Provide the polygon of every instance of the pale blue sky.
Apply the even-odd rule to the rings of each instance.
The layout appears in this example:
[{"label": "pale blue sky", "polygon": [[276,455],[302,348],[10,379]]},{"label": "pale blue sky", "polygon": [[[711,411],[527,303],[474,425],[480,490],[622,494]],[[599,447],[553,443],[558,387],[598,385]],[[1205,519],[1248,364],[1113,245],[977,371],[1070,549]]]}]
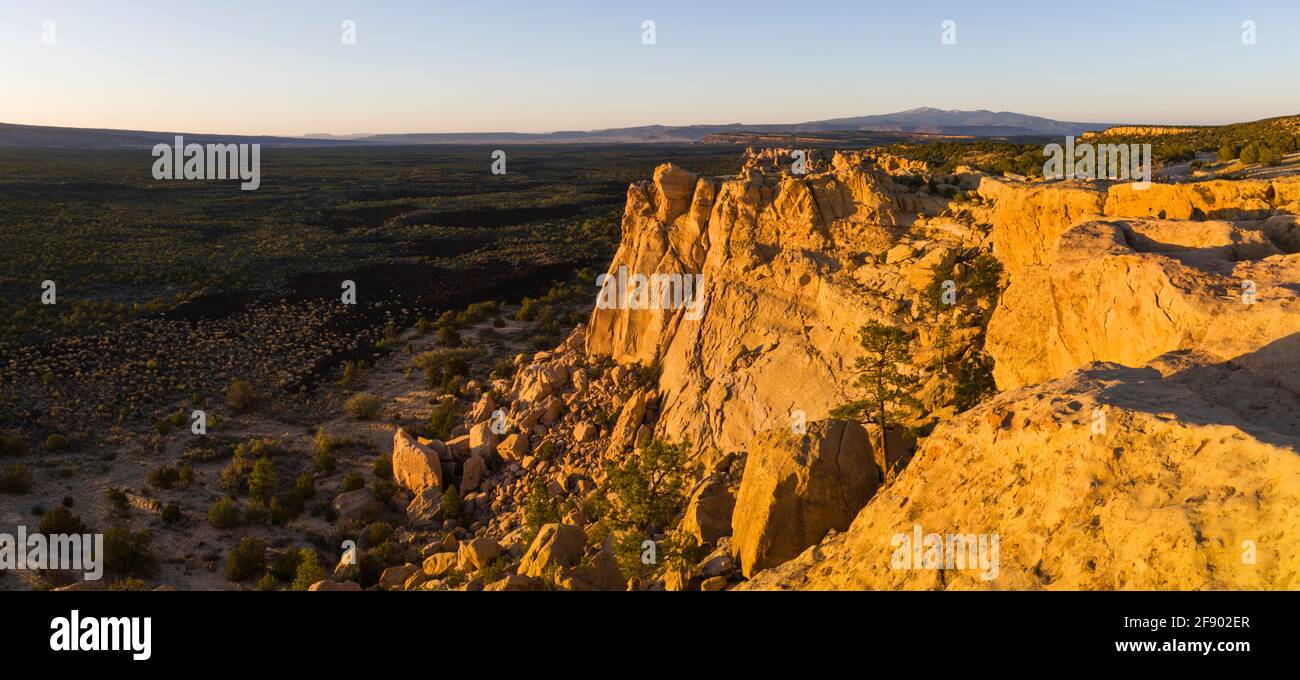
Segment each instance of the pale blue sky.
[{"label": "pale blue sky", "polygon": [[[460,2],[291,0],[41,1],[0,0],[0,122],[226,133],[541,131],[658,124],[792,122],[888,112],[915,107],[1009,110],[1059,119],[1092,122],[1220,123],[1300,112],[1300,3],[1293,0],[1214,2],[946,2],[634,1]],[[1243,46],[1241,23],[1248,18],[1257,22],[1257,45]],[[342,45],[340,22],[357,21],[357,45]],[[957,22],[957,45],[940,44],[941,22]],[[641,44],[641,22],[656,21],[657,45]],[[42,20],[56,21],[56,45],[42,45]]]}]

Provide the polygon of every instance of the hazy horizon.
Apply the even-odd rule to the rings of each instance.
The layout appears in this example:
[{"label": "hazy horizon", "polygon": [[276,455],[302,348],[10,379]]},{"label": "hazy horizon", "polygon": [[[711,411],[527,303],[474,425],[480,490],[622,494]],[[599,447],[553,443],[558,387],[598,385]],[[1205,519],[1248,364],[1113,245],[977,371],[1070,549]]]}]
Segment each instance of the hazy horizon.
[{"label": "hazy horizon", "polygon": [[[921,8],[834,2],[813,9],[768,3],[697,5],[678,1],[623,7],[577,0],[550,7],[400,2],[367,5],[339,2],[268,7],[242,0],[217,6],[157,7],[143,3],[57,2],[0,9],[0,63],[6,70],[7,97],[0,104],[0,121],[25,125],[290,136],[458,132],[543,132],[662,125],[794,123],[932,107],[945,109],[1009,111],[1075,123],[1218,124],[1300,113],[1300,91],[1278,89],[1276,74],[1300,62],[1300,7],[1280,2],[1249,2],[1225,9],[1161,2],[1138,6],[1109,1],[1092,5],[1086,17],[1068,7],[1029,5],[974,8],[967,3],[944,2]],[[1257,25],[1257,44],[1243,45],[1241,23],[1249,19]],[[956,44],[942,44],[943,21],[955,21]],[[356,22],[356,45],[342,42],[344,20]],[[643,20],[655,21],[655,44],[642,44]],[[54,44],[43,44],[47,21],[53,21]]]}]

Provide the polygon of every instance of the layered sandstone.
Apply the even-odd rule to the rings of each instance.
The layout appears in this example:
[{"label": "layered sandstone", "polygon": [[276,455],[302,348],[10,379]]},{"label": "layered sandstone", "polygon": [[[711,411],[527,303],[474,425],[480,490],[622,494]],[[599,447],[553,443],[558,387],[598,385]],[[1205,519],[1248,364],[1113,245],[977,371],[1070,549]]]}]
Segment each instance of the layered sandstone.
[{"label": "layered sandstone", "polygon": [[[586,351],[625,364],[658,365],[662,410],[660,434],[723,450],[740,449],[758,431],[788,425],[795,411],[814,421],[847,399],[845,374],[856,354],[857,329],[869,319],[900,323],[892,317],[908,309],[919,277],[907,275],[933,247],[961,247],[961,236],[950,233],[911,250],[905,262],[877,262],[918,219],[940,214],[944,201],[900,186],[858,154],[836,154],[829,170],[799,176],[783,173],[748,172],[726,181],[702,178],[669,164],[656,169],[653,181],[630,186],[621,244],[608,272],[612,278],[620,273],[698,278],[702,285],[693,309],[595,309],[588,325]],[[887,277],[890,290],[864,286],[861,281]]]},{"label": "layered sandstone", "polygon": [[[847,530],[747,583],[749,588],[860,589],[1272,589],[1300,587],[1300,403],[1294,391],[1261,382],[1230,365],[1206,365],[1207,357],[1171,354],[1148,369],[1099,364],[1046,384],[1010,391],[937,427],[897,483],[879,492]],[[997,569],[912,566],[897,550],[919,525],[924,534],[998,537]]]}]

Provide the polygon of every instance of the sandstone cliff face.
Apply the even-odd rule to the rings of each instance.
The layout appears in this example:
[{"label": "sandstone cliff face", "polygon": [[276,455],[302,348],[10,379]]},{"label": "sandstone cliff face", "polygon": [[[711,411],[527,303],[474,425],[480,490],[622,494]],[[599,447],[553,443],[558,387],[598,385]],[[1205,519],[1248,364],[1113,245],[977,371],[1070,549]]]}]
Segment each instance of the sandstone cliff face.
[{"label": "sandstone cliff face", "polygon": [[[1272,589],[1300,587],[1300,438],[1299,399],[1288,390],[1263,386],[1229,365],[1204,366],[1205,357],[1169,356],[1150,369],[1099,365],[1035,387],[1011,391],[936,428],[898,482],[878,493],[846,531],[746,583],[745,588],[853,589]],[[912,536],[918,526],[924,534],[998,537],[996,570],[972,559],[967,568],[930,568],[899,553],[900,536]]]},{"label": "sandstone cliff face", "polygon": [[[851,276],[865,260],[890,249],[918,214],[938,214],[944,205],[939,199],[906,191],[857,155],[836,155],[828,171],[801,176],[749,172],[723,182],[702,178],[670,165],[657,168],[653,181],[631,186],[623,219],[623,239],[608,274],[699,276],[702,286],[693,309],[595,309],[588,327],[586,351],[624,363],[657,364],[662,372],[658,383],[663,402],[659,434],[723,450],[740,449],[757,431],[789,425],[792,411],[801,411],[810,420],[824,417],[829,409],[845,401],[846,368],[852,365],[858,328],[868,319],[885,319],[902,306],[881,306],[882,297],[898,300],[915,292],[904,275],[906,263],[894,263],[893,291],[867,290]],[[955,248],[961,241],[949,235]]]}]

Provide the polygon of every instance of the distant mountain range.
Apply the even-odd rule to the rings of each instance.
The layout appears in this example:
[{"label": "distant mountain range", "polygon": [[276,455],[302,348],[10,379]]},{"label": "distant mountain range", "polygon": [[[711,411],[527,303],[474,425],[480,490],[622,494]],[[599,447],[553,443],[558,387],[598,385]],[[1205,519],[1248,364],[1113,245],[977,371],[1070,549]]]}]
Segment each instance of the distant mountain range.
[{"label": "distant mountain range", "polygon": [[150,147],[161,142],[171,143],[178,133],[197,143],[259,143],[269,146],[334,146],[368,144],[470,144],[689,143],[724,139],[740,141],[748,135],[801,135],[830,132],[872,132],[995,138],[1026,136],[1076,136],[1110,127],[1111,123],[1066,122],[1011,112],[942,110],[933,108],[919,108],[895,113],[833,119],[793,124],[742,124],[670,126],[654,125],[587,131],[563,131],[543,133],[486,132],[472,133],[421,133],[341,135],[317,134],[294,137],[252,136],[51,127],[0,123],[0,146],[21,146],[87,148]]}]

